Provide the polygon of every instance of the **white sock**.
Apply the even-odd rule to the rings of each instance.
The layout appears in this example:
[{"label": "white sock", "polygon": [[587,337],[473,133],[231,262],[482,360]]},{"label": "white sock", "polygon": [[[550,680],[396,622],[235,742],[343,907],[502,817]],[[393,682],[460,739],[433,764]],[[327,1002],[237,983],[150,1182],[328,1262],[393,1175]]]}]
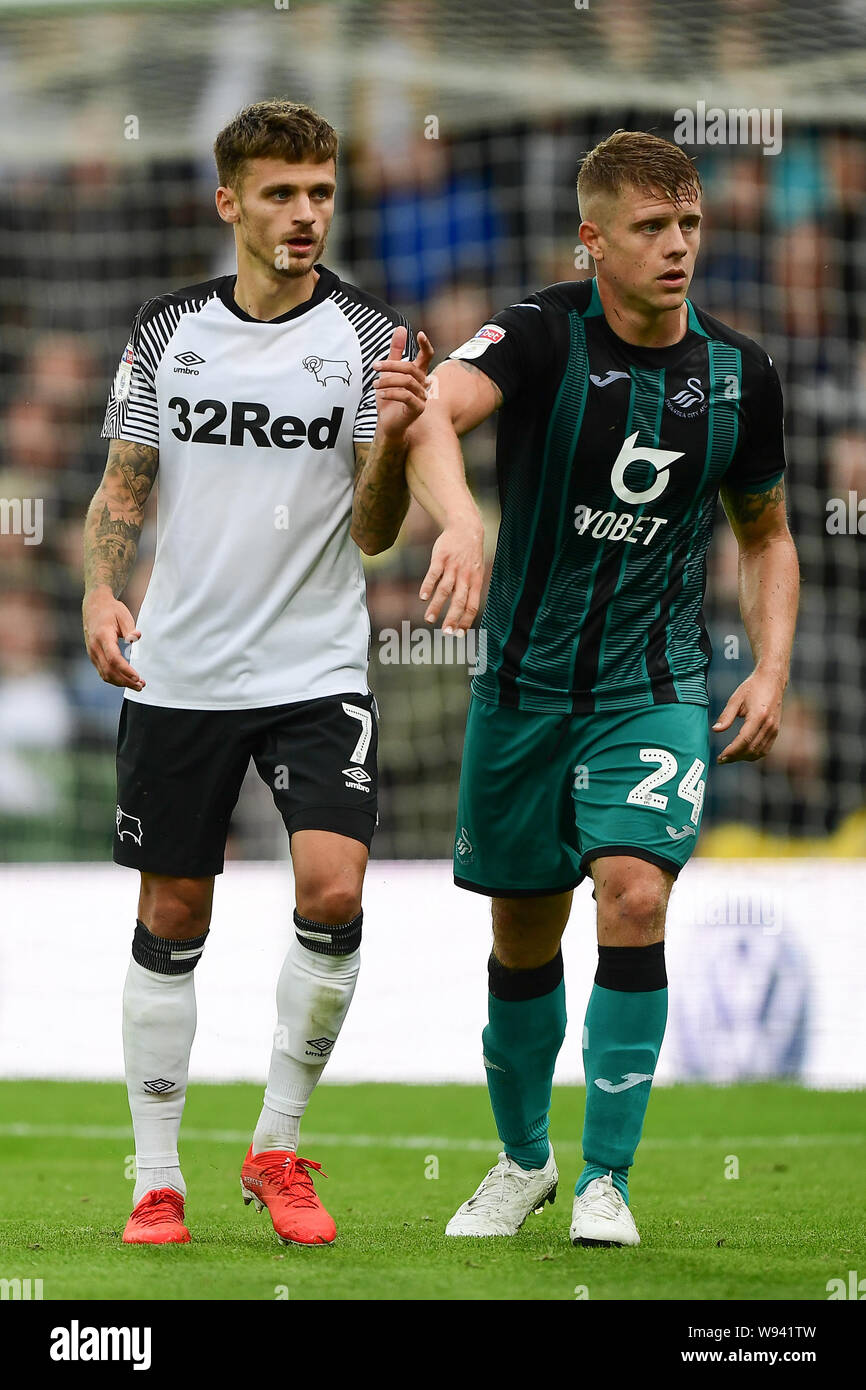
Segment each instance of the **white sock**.
[{"label": "white sock", "polygon": [[264,1104],[253,1136],[253,1154],[272,1149],[297,1151],[300,1125],[300,1114],[285,1114]]},{"label": "white sock", "polygon": [[123,1038],[127,1088],[135,1138],[137,1174],[133,1200],[134,1206],[149,1189],[171,1185],[185,1196],[186,1188],[179,1166],[178,1135],[186,1094],[190,1053],[196,1025],[196,1006],[193,970],[180,974],[162,974],[130,961],[123,993]]},{"label": "white sock", "polygon": [[150,1168],[144,1168],[137,1162],[137,1175],[133,1198],[134,1207],[148,1191],[169,1187],[174,1189],[186,1198],[186,1186],[179,1165]]},{"label": "white sock", "polygon": [[263,1107],[253,1137],[253,1154],[270,1149],[296,1149],[301,1117],[330,1055],[351,1003],[360,966],[360,949],[345,955],[327,955],[308,949],[295,938],[290,947],[277,984],[278,1020]]}]

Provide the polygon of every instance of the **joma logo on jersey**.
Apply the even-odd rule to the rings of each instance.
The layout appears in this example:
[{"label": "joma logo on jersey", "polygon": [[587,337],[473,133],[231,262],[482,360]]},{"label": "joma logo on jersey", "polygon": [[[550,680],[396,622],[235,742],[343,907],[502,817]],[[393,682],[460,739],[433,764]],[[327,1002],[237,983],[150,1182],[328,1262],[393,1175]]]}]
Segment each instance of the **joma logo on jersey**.
[{"label": "joma logo on jersey", "polygon": [[[175,396],[169,402],[169,408],[177,411],[178,421],[171,431],[180,441],[219,445],[243,446],[247,440],[258,447],[291,449],[298,448],[305,443],[315,450],[334,449],[344,413],[343,407],[334,407],[329,416],[317,417],[308,423],[296,416],[280,415],[272,420],[269,408],[262,403],[246,401],[232,402],[230,406],[216,399],[205,399],[193,404],[181,396]],[[194,428],[193,415],[206,417]],[[219,429],[229,419],[228,433]]]}]

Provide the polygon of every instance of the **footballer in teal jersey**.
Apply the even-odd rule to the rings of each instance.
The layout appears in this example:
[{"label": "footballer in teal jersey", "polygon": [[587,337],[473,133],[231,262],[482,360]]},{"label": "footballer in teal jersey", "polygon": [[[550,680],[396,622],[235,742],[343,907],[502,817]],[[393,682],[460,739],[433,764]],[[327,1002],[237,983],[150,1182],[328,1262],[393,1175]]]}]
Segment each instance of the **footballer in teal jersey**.
[{"label": "footballer in teal jersey", "polygon": [[[453,859],[456,884],[493,897],[493,940],[483,1058],[502,1150],[499,1161],[446,1227],[449,1235],[508,1235],[556,1193],[558,1176],[547,1124],[554,1064],[566,1030],[561,941],[575,886],[590,873],[598,906],[599,964],[581,1036],[587,1093],[583,1140],[585,1166],[576,1185],[570,1235],[574,1244],[636,1245],[640,1239],[629,1207],[628,1174],[639,1139],[668,1012],[663,929],[670,888],[698,841],[709,757],[707,673],[711,650],[702,614],[707,550],[720,496],[740,548],[740,602],[756,665],[714,723],[718,731],[744,719],[719,761],[763,757],[777,735],[797,607],[798,565],[785,514],[782,397],[777,371],[764,348],[711,316],[687,297],[700,241],[701,185],[695,166],[680,148],[649,133],[617,131],[588,154],[579,173],[580,237],[596,263],[594,279],[551,285],[498,312],[436,369],[437,386],[411,436],[406,478],[423,502],[421,479],[458,532],[470,513],[457,438],[498,409],[497,468],[501,523],[482,628],[487,659],[472,680]],[[436,551],[421,596],[439,584],[429,610],[436,616],[449,582]]]}]

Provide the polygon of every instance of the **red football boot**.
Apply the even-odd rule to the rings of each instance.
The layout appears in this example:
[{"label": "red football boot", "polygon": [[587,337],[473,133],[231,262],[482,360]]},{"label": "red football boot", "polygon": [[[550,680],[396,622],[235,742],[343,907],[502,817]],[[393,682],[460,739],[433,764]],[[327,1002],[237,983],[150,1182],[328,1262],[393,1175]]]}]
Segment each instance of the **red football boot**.
[{"label": "red football boot", "polygon": [[282,1244],[295,1243],[305,1245],[331,1244],[336,1236],[336,1224],[323,1206],[314,1188],[310,1168],[322,1173],[321,1165],[300,1157],[291,1150],[266,1150],[253,1156],[251,1144],[242,1168],[241,1183],[244,1205],[255,1202],[257,1213],[267,1206],[276,1233]]},{"label": "red football boot", "polygon": [[140,1244],[185,1243],[190,1242],[190,1234],[184,1223],[184,1197],[173,1188],[160,1188],[147,1191],[135,1207],[129,1218],[122,1238],[123,1243]]}]

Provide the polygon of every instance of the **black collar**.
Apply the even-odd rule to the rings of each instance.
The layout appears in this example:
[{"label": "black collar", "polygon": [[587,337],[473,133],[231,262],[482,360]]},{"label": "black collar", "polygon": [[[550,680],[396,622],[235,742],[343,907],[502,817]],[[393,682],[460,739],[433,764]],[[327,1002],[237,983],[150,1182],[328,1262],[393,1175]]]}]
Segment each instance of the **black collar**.
[{"label": "black collar", "polygon": [[218,290],[219,297],[227,309],[240,319],[250,323],[283,323],[299,317],[329,297],[339,285],[339,279],[335,274],[320,263],[316,263],[314,267],[319,276],[314,288],[312,296],[285,313],[271,320],[259,320],[250,315],[239,306],[234,297],[237,275],[222,276]]}]

